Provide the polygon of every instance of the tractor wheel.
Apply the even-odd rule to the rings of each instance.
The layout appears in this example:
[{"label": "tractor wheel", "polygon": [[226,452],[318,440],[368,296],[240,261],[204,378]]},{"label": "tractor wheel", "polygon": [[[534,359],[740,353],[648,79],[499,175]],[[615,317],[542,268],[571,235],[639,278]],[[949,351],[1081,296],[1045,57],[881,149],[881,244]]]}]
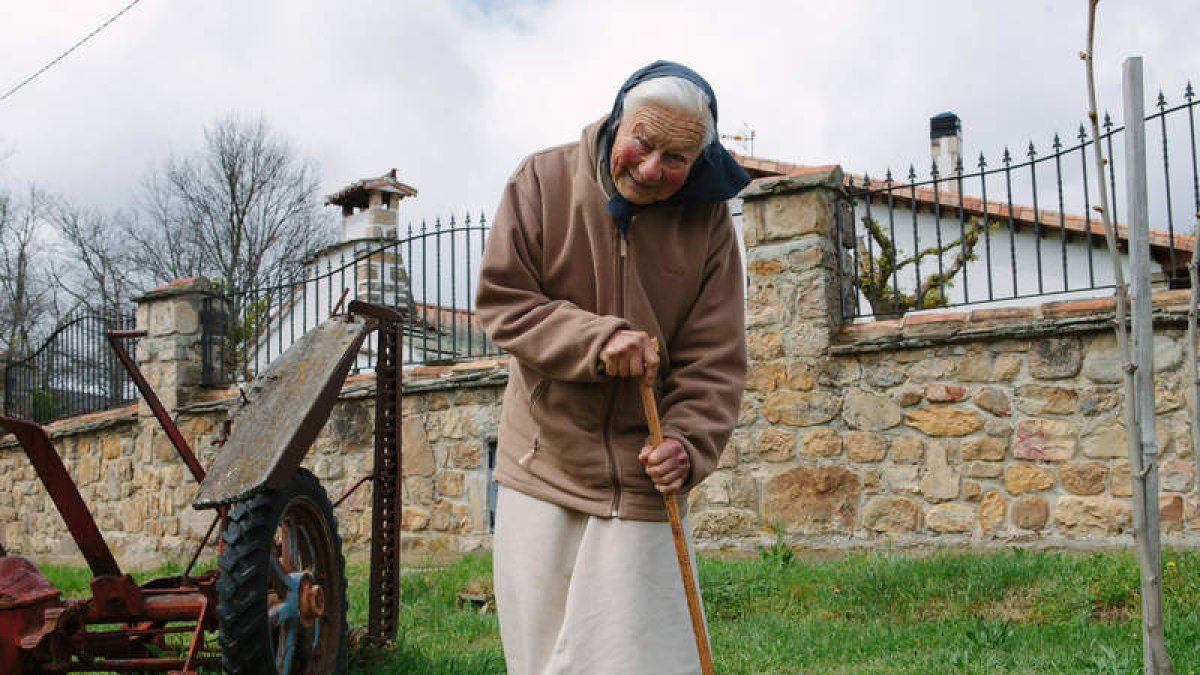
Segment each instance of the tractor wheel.
[{"label": "tractor wheel", "polygon": [[345,658],[346,626],[346,588],[345,565],[335,519],[325,490],[308,470],[298,469],[285,488],[264,492],[232,505],[222,539],[225,547],[219,558],[217,615],[223,672],[241,675],[323,675],[341,672]]}]

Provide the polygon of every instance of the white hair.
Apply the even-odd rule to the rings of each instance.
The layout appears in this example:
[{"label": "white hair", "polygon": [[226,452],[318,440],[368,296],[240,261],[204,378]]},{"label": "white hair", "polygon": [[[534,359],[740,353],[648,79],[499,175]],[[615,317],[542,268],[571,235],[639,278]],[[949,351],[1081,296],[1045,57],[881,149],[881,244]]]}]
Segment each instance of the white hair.
[{"label": "white hair", "polygon": [[716,133],[715,123],[712,116],[709,98],[705,92],[694,83],[684,78],[675,76],[669,76],[649,79],[636,85],[627,92],[623,102],[622,117],[633,114],[649,104],[657,104],[693,116],[704,124],[705,133],[701,148],[706,147],[715,139]]}]

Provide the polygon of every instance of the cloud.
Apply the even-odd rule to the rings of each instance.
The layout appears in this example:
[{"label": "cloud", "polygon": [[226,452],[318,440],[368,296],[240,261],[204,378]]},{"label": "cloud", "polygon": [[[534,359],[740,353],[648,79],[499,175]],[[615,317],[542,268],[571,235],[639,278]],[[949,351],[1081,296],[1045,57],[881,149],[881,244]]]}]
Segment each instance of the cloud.
[{"label": "cloud", "polygon": [[[676,1],[586,3],[544,0],[364,1],[145,0],[113,25],[0,107],[0,136],[14,147],[0,180],[37,182],[81,201],[111,207],[130,204],[142,176],[171,152],[185,152],[199,143],[204,125],[229,111],[262,116],[321,164],[327,191],[394,166],[421,195],[402,206],[411,218],[493,209],[504,180],[524,155],[546,146],[576,139],[583,125],[605,113],[619,84],[632,70],[659,57],[681,60],[705,74],[718,93],[724,133],[754,128],[758,155],[803,163],[841,163],[852,171],[928,170],[928,117],[948,109],[963,118],[966,155],[997,157],[1004,147],[1047,146],[1056,131],[1072,138],[1087,108],[1082,66],[1076,54],[1084,47],[1084,4],[1021,0],[999,3],[916,0],[899,4],[849,0],[837,3]],[[1200,58],[1200,48],[1188,33],[1198,14],[1193,0],[1164,0],[1152,12],[1133,0],[1110,0],[1100,5],[1098,56],[1102,105],[1120,109],[1120,61],[1131,53],[1145,56],[1147,89],[1163,87],[1177,100]],[[127,4],[125,0],[17,4],[0,30],[0,89],[19,81]]]}]

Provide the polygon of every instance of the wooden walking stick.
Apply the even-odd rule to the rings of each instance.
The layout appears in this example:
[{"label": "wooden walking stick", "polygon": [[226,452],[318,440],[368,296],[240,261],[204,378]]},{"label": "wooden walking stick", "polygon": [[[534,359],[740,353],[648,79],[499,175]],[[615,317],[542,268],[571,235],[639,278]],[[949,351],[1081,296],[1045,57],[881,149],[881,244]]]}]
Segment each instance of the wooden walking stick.
[{"label": "wooden walking stick", "polygon": [[[695,640],[703,675],[713,675],[714,671],[699,594],[691,563],[676,494],[664,494],[664,500],[667,512]],[[652,384],[643,379],[640,383],[641,398],[651,437],[652,445],[656,447],[664,442]]]}]

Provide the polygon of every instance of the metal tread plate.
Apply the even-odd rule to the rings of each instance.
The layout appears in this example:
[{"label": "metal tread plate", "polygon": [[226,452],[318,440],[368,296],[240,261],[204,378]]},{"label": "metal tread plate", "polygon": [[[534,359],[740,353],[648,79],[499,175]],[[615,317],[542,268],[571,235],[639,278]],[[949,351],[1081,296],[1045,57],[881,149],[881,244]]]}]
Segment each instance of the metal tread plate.
[{"label": "metal tread plate", "polygon": [[229,435],[195,495],[192,506],[198,509],[210,508],[238,501],[265,489],[282,485],[300,463],[328,419],[345,379],[366,336],[375,325],[374,321],[355,316],[335,316],[307,332],[269,366],[250,386],[246,393],[247,403],[235,413]]}]

